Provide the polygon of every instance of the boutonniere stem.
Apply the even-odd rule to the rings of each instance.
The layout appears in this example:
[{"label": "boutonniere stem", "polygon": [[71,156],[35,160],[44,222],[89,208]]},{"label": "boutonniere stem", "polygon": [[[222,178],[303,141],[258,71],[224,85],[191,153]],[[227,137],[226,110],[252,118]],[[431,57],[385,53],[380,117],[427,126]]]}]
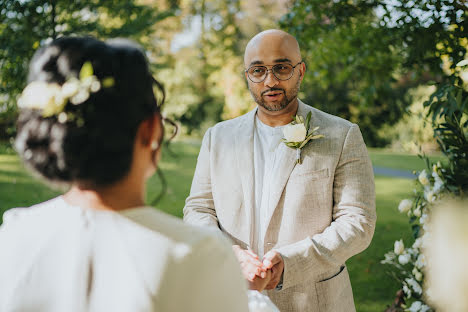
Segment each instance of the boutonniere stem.
[{"label": "boutonniere stem", "polygon": [[324,135],[315,133],[320,127],[316,127],[310,130],[310,126],[311,112],[307,114],[305,121],[302,116],[297,115],[292,118],[294,120],[283,128],[283,133],[284,137],[282,140],[285,145],[291,148],[296,149],[296,164],[302,164],[301,153],[302,149],[312,140],[322,138],[324,137]]}]

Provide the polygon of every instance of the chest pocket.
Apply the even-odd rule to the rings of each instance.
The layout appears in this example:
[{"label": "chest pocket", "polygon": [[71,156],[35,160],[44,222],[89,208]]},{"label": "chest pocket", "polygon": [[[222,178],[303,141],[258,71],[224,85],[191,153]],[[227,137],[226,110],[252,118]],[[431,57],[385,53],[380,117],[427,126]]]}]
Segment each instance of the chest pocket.
[{"label": "chest pocket", "polygon": [[288,181],[286,190],[289,195],[296,198],[303,198],[309,196],[313,197],[316,202],[319,206],[323,205],[327,197],[328,181],[329,175],[329,171],[328,167],[323,169],[317,170],[293,171]]}]

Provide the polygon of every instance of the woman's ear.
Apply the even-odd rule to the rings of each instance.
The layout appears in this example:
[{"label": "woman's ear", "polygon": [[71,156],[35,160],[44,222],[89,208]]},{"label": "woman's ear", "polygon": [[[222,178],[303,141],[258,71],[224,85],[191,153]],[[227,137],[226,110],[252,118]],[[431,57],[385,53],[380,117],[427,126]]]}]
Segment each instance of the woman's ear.
[{"label": "woman's ear", "polygon": [[155,143],[159,146],[161,140],[162,134],[162,122],[161,117],[159,113],[155,113],[155,114],[148,118],[143,121],[140,125],[137,134],[137,139],[143,146],[148,147],[154,147]]}]

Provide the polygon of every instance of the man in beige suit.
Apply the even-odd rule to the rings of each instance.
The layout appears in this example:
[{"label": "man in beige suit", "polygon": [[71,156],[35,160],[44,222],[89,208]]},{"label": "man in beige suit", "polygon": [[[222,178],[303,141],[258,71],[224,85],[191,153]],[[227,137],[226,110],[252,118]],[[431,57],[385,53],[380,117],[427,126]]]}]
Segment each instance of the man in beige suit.
[{"label": "man in beige suit", "polygon": [[[246,79],[252,95],[259,107],[244,115],[218,124],[208,130],[204,137],[190,193],[184,209],[184,220],[189,223],[213,227],[220,230],[233,241],[233,248],[241,264],[244,276],[250,283],[251,288],[262,288],[266,285],[267,293],[281,311],[355,311],[351,285],[344,261],[368,247],[373,235],[376,217],[374,185],[372,167],[358,126],[309,106],[297,99],[298,91],[306,69],[296,39],[283,31],[269,30],[258,34],[247,45],[244,58]],[[311,141],[301,151],[302,164],[296,164],[296,151],[281,142],[283,126],[287,125],[295,114],[305,117],[311,111],[311,123],[325,137]]]}]

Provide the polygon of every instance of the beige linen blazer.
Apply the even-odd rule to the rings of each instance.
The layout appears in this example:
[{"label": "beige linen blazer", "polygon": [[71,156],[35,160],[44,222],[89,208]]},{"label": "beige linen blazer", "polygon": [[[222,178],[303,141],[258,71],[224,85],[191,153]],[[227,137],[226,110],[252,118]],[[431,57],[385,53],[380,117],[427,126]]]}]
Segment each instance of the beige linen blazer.
[{"label": "beige linen blazer", "polygon": [[[298,113],[305,118],[308,112],[312,112],[311,125],[320,127],[318,131],[324,138],[311,141],[302,151],[302,164],[296,164],[296,151],[280,143],[282,165],[278,171],[273,173],[274,185],[268,213],[268,224],[264,239],[265,253],[272,249],[281,253],[285,264],[282,290],[267,291],[269,296],[281,311],[313,311],[328,312],[355,311],[351,285],[344,261],[367,248],[373,236],[376,218],[373,172],[368,153],[358,126],[349,122],[306,105],[299,100]],[[255,250],[253,243],[254,190],[253,145],[255,109],[243,116],[220,123],[209,129],[204,136],[190,193],[184,209],[184,220],[188,223],[218,228],[234,242],[244,247],[250,246]]]}]

